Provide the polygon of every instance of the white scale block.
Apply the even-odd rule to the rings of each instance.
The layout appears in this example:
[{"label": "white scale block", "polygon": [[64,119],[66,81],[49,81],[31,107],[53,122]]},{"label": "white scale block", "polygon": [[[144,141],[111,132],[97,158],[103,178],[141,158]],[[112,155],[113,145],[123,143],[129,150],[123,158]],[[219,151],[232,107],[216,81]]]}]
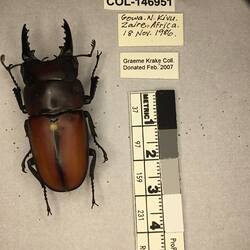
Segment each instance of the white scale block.
[{"label": "white scale block", "polygon": [[163,195],[163,205],[165,209],[166,207],[166,212],[164,215],[165,232],[169,233],[178,232],[184,232],[183,218],[182,205],[182,199],[181,194],[171,194],[169,195]]}]

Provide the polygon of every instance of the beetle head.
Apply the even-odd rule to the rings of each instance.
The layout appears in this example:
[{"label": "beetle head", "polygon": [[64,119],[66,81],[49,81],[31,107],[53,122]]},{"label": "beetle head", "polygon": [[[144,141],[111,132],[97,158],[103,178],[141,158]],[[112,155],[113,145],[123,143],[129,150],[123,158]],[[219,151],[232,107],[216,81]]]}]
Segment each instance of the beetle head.
[{"label": "beetle head", "polygon": [[[71,31],[69,26],[66,20],[64,18],[64,25],[63,23],[62,27],[64,30],[65,35],[64,40],[64,44],[63,46],[59,46],[60,50],[60,52],[59,56],[73,56],[73,47]],[[34,54],[35,50],[31,50],[30,48],[30,44],[28,40],[28,31],[30,31],[26,28],[26,24],[24,24],[22,31],[22,58],[24,61],[33,60],[38,60],[40,59],[36,58]]]}]

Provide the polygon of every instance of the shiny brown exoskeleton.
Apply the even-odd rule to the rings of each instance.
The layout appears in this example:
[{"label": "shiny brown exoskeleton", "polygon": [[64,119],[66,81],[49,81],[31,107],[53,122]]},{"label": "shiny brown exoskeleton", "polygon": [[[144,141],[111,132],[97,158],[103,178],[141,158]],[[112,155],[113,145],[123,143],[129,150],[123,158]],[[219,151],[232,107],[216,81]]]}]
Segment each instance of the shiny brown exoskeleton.
[{"label": "shiny brown exoskeleton", "polygon": [[[20,108],[23,113],[28,113],[29,117],[25,122],[25,130],[29,140],[31,148],[24,158],[22,164],[22,170],[26,173],[26,164],[31,172],[40,183],[44,191],[44,195],[47,207],[48,216],[51,212],[47,198],[46,187],[59,192],[70,191],[79,187],[84,180],[88,170],[89,160],[89,156],[92,156],[89,172],[92,188],[92,208],[95,203],[94,190],[94,172],[96,161],[96,153],[94,149],[89,148],[87,118],[91,134],[97,146],[102,150],[105,162],[107,159],[107,155],[105,151],[96,140],[97,137],[92,119],[89,113],[81,110],[82,106],[91,102],[95,94],[98,78],[95,73],[101,53],[97,53],[97,61],[91,76],[91,80],[90,95],[85,95],[81,82],[77,79],[78,73],[78,62],[77,58],[82,56],[91,57],[95,46],[94,39],[91,44],[91,50],[89,54],[73,55],[73,48],[71,32],[68,24],[64,19],[65,43],[60,48],[60,54],[52,60],[45,58],[41,60],[37,59],[34,54],[34,50],[31,50],[29,45],[26,25],[23,26],[22,35],[22,53],[23,63],[6,66],[4,62],[5,56],[1,55],[1,62],[10,75],[15,85],[14,92],[17,101]],[[15,80],[11,71],[15,66],[20,66],[23,79],[25,86],[22,98],[20,87]]]}]

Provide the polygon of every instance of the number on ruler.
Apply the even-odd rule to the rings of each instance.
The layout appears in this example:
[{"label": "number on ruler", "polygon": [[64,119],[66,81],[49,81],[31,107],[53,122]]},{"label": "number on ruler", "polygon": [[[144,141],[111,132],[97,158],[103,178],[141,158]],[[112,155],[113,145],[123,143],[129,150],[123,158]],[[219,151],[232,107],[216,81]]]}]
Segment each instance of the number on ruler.
[{"label": "number on ruler", "polygon": [[156,185],[153,189],[152,186],[150,186],[152,185],[148,186],[148,192],[152,194],[153,193],[157,193],[159,191],[159,187],[157,186]]},{"label": "number on ruler", "polygon": [[156,157],[157,153],[157,151],[155,150],[146,150],[146,156],[147,158],[152,157],[152,158]]},{"label": "number on ruler", "polygon": [[161,226],[157,223],[154,221],[152,221],[152,223],[150,227],[150,229],[155,230],[161,228]]},{"label": "number on ruler", "polygon": [[137,113],[138,113],[139,109],[138,106],[132,106],[132,112]]},{"label": "number on ruler", "polygon": [[143,180],[143,174],[141,173],[137,173],[136,176],[136,181],[138,182],[142,182]]},{"label": "number on ruler", "polygon": [[134,142],[135,147],[141,147],[141,142],[139,141],[135,141],[137,142]]},{"label": "number on ruler", "polygon": [[137,212],[138,220],[144,220],[145,217],[143,216],[145,216],[144,211],[145,210],[138,210]]}]

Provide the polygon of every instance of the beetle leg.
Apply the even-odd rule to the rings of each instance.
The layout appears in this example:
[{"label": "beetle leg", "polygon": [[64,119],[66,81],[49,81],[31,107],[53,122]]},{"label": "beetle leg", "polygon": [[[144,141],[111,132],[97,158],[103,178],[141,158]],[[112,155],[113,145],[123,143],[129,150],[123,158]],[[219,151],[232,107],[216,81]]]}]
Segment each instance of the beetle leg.
[{"label": "beetle leg", "polygon": [[91,82],[90,95],[85,95],[84,98],[84,104],[87,105],[85,104],[90,104],[93,99],[95,95],[96,90],[99,77],[97,76],[92,76],[91,78]]},{"label": "beetle leg", "polygon": [[106,152],[101,145],[97,142],[96,137],[97,139],[97,135],[96,133],[94,124],[90,114],[88,111],[83,111],[84,115],[88,120],[88,122],[92,136],[93,136],[93,139],[95,143],[101,150],[103,154],[104,160],[104,162],[108,160],[107,154]]},{"label": "beetle leg", "polygon": [[92,158],[90,165],[90,170],[89,175],[91,179],[92,195],[92,204],[91,208],[95,207],[93,206],[95,205],[100,206],[95,202],[95,198],[94,181],[94,173],[96,162],[96,154],[95,150],[90,148],[89,151],[89,155],[93,157]]},{"label": "beetle leg", "polygon": [[93,99],[95,95],[96,90],[99,77],[97,76],[95,76],[95,72],[97,68],[101,54],[102,54],[102,52],[98,52],[97,50],[97,54],[96,58],[97,58],[95,66],[92,72],[91,79],[90,95],[88,95],[84,96],[85,104],[90,104]]},{"label": "beetle leg", "polygon": [[92,72],[92,77],[94,77],[95,73],[96,70],[100,59],[100,57],[102,53],[103,52],[99,52],[97,49],[96,62],[96,63],[94,68]]},{"label": "beetle leg", "polygon": [[96,41],[94,40],[92,40],[91,43],[91,50],[89,54],[80,54],[73,57],[92,57],[92,55],[96,45]]},{"label": "beetle leg", "polygon": [[14,93],[19,107],[21,111],[25,114],[27,113],[25,106],[23,103],[21,95],[21,91],[20,87],[17,87],[12,89]]},{"label": "beetle leg", "polygon": [[26,163],[25,165],[26,161],[26,160],[31,153],[31,149],[30,149],[23,159],[22,164],[21,162],[22,170],[24,173],[27,173],[25,169],[26,167]]},{"label": "beetle leg", "polygon": [[36,164],[35,163],[33,156],[32,158],[30,158],[27,162],[29,170],[30,170],[34,177],[38,180],[41,185],[43,189],[45,202],[46,202],[47,210],[47,216],[52,215],[52,214],[49,204],[47,196],[47,192],[46,187],[42,179],[39,174],[36,170],[37,169],[35,169],[31,166]]}]

